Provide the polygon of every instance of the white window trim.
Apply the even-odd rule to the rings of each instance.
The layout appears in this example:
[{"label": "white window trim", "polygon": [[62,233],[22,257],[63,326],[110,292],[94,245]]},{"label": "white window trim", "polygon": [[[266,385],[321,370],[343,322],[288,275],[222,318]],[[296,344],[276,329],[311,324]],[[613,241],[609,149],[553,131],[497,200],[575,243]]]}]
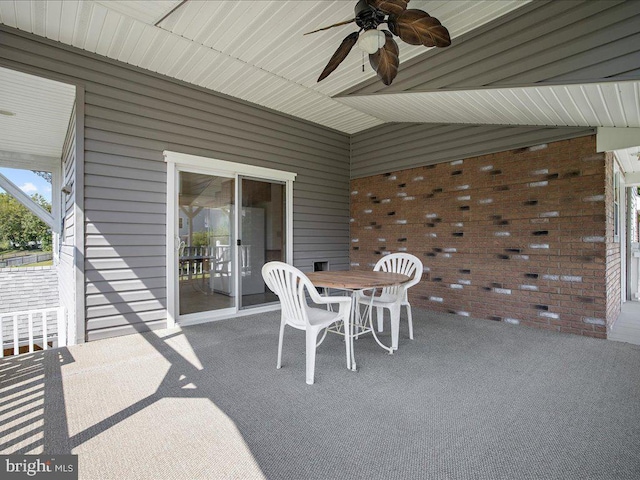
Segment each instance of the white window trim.
[{"label": "white window trim", "polygon": [[280,181],[294,181],[297,175],[296,173],[280,170],[250,165],[220,160],[212,158],[170,151],[164,151],[165,162],[171,162],[190,167],[198,167],[219,173],[225,173],[229,175],[241,175]]},{"label": "white window trim", "polygon": [[613,241],[616,243],[620,243],[622,224],[621,220],[623,207],[621,195],[622,188],[622,175],[616,160],[614,161],[613,184],[612,189],[613,187],[614,221]]},{"label": "white window trim", "polygon": [[[178,277],[174,267],[177,261],[175,248],[177,232],[176,203],[178,188],[178,171],[185,170],[208,174],[225,176],[236,179],[236,185],[239,177],[248,177],[265,180],[284,182],[286,187],[286,200],[285,225],[287,241],[285,255],[285,261],[289,263],[293,262],[293,183],[296,177],[296,173],[274,169],[219,160],[212,158],[171,151],[163,151],[167,166],[167,220],[166,224],[167,306],[167,328],[175,328],[179,314],[176,300],[178,289]],[[193,320],[180,322],[181,325],[194,324],[230,317],[226,310],[218,315],[214,312],[207,312],[201,317],[196,315]],[[236,305],[233,311],[233,317],[273,310],[280,307],[267,306],[241,310]],[[234,270],[238,272],[238,264]]]}]

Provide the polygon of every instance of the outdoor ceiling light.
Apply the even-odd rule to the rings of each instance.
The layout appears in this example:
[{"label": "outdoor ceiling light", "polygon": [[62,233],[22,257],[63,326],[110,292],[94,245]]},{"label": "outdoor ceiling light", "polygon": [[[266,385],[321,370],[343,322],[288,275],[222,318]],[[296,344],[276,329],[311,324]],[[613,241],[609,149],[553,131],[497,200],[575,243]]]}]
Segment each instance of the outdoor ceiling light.
[{"label": "outdoor ceiling light", "polygon": [[366,30],[366,31],[360,35],[357,42],[357,46],[367,54],[373,54],[377,52],[381,47],[385,45],[386,38],[384,33],[382,31],[375,29]]}]

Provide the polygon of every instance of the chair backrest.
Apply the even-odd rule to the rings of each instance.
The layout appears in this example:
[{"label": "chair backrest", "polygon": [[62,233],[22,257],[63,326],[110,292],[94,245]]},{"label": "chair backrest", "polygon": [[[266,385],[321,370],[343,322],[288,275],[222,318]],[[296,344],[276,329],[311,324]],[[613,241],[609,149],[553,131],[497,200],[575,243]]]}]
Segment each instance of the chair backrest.
[{"label": "chair backrest", "polygon": [[400,286],[385,287],[382,292],[394,295],[398,293],[400,289],[403,289],[406,296],[406,290],[419,282],[421,279],[423,271],[423,265],[420,259],[413,255],[405,253],[393,253],[383,257],[375,264],[374,271],[383,271],[403,274],[412,277],[410,281]]},{"label": "chair backrest", "polygon": [[307,276],[297,268],[283,262],[273,261],[265,264],[262,268],[262,276],[267,286],[278,296],[281,303],[282,313],[287,323],[298,328],[306,328],[308,323],[307,310],[307,303],[305,290],[310,291],[313,287]]}]

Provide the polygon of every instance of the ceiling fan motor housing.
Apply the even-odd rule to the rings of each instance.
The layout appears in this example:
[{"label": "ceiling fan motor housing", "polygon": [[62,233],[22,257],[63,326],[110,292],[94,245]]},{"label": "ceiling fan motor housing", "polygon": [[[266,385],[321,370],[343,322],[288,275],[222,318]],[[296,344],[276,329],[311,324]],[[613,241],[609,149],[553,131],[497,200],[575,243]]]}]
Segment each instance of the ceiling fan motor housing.
[{"label": "ceiling fan motor housing", "polygon": [[376,29],[380,24],[385,22],[385,13],[373,7],[367,3],[367,0],[359,0],[355,7],[355,17],[356,23],[361,29],[367,30]]}]

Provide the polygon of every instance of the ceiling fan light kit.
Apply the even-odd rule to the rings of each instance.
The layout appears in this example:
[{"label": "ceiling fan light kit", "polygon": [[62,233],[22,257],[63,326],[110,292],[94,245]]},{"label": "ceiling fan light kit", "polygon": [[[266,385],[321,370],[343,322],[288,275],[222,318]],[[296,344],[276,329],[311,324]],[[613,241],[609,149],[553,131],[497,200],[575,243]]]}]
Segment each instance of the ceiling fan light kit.
[{"label": "ceiling fan light kit", "polygon": [[385,33],[376,29],[371,29],[363,32],[359,37],[357,42],[357,46],[364,52],[369,54],[373,54],[383,47],[386,41]]},{"label": "ceiling fan light kit", "polygon": [[[421,10],[415,9],[406,9],[410,0],[359,0],[354,8],[356,18],[306,33],[314,33],[338,26],[355,22],[361,30],[349,34],[342,42],[325,67],[318,79],[318,83],[332,73],[347,56],[356,43],[360,49],[369,54],[370,64],[385,85],[390,85],[397,74],[399,63],[399,48],[392,36],[397,36],[403,41],[412,45],[422,45],[426,47],[445,47],[451,44],[449,32],[436,18]],[[386,23],[388,30],[379,30],[378,26]]]}]

